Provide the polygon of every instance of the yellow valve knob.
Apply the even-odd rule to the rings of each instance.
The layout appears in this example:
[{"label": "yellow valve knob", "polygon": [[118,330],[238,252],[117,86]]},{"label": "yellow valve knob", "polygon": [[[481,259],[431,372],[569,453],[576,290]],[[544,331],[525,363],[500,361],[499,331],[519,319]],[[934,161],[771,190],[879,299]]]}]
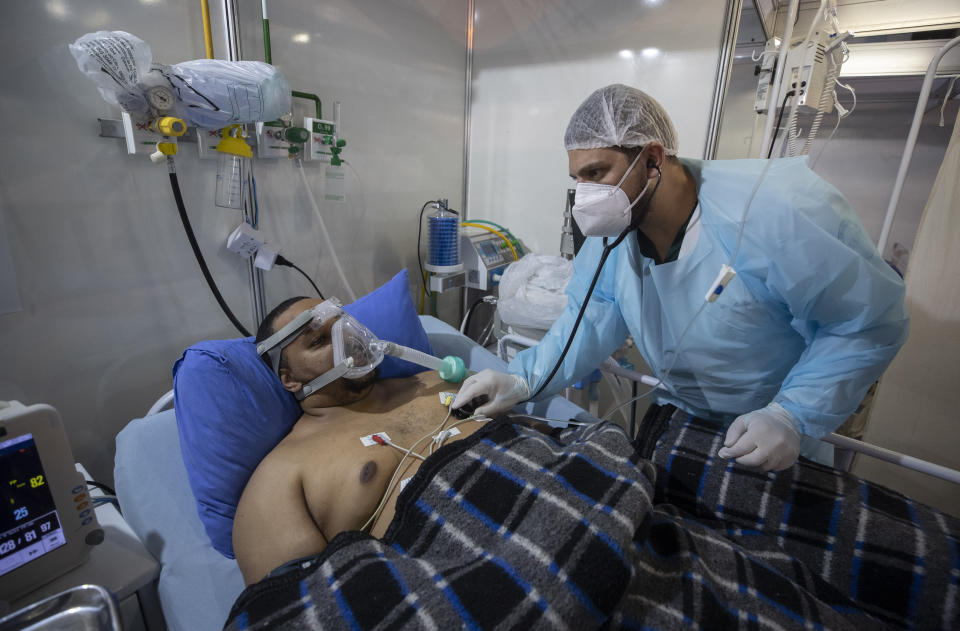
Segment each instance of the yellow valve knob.
[{"label": "yellow valve knob", "polygon": [[242,137],[242,125],[234,124],[226,127],[221,130],[222,140],[215,146],[216,151],[247,158],[253,158],[252,149]]},{"label": "yellow valve knob", "polygon": [[179,137],[185,134],[187,130],[187,126],[184,120],[174,117],[161,117],[155,121],[156,125],[156,130],[165,136]]}]

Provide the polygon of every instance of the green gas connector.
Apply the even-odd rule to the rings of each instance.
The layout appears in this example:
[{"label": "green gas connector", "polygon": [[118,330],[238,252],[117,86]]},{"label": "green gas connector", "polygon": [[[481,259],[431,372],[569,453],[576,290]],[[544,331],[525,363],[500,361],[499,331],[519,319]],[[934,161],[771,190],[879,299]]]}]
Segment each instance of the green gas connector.
[{"label": "green gas connector", "polygon": [[308,141],[310,136],[309,131],[301,127],[289,127],[284,130],[284,137],[287,142],[298,144],[302,144]]},{"label": "green gas connector", "polygon": [[460,357],[448,355],[442,359],[443,365],[438,371],[439,376],[445,381],[452,383],[459,383],[464,380],[466,373],[466,369],[464,361]]}]

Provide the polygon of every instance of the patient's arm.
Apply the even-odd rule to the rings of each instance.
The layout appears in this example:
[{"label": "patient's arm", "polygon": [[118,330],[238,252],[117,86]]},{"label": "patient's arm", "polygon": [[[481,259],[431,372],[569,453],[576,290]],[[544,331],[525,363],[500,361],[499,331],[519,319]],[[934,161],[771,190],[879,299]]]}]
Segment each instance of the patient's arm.
[{"label": "patient's arm", "polygon": [[319,553],[326,547],[327,541],[308,509],[304,495],[302,478],[296,463],[285,458],[275,450],[261,462],[245,488],[237,507],[233,531],[234,552],[246,584],[257,582],[283,562]]}]

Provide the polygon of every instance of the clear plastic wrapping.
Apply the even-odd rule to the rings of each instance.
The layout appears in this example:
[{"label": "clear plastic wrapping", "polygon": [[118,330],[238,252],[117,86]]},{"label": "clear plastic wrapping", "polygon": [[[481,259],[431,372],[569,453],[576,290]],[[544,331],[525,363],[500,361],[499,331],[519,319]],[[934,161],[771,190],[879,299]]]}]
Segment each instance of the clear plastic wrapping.
[{"label": "clear plastic wrapping", "polygon": [[170,66],[153,64],[151,49],[142,39],[122,31],[99,31],[81,36],[69,47],[81,71],[93,80],[106,101],[134,114],[151,114],[150,91],[165,85],[175,101],[165,113],[183,118],[196,127],[212,129],[234,124],[276,120],[291,112],[292,107],[290,86],[284,76],[272,65],[255,61],[234,62],[212,59],[191,60]]},{"label": "clear plastic wrapping", "polygon": [[572,262],[557,256],[533,254],[529,254],[507,267],[500,281],[498,307],[501,320],[506,324],[517,327],[527,327],[547,330],[563,312],[567,303],[565,289],[573,273],[573,266]]}]

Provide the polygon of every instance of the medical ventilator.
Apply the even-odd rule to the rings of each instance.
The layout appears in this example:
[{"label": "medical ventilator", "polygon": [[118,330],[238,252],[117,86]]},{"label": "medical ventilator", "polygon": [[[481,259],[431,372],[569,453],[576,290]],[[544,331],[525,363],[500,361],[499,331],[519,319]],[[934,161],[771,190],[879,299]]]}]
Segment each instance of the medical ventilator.
[{"label": "medical ventilator", "polygon": [[451,356],[440,359],[394,342],[379,340],[369,329],[343,310],[341,301],[331,298],[295,317],[292,321],[265,340],[257,345],[257,352],[260,356],[267,355],[273,371],[279,375],[282,351],[306,329],[318,330],[334,319],[330,334],[333,351],[334,367],[307,383],[296,394],[297,399],[302,400],[339,378],[357,379],[369,374],[382,362],[385,355],[393,356],[437,371],[441,378],[452,383],[458,383],[464,379],[466,371],[463,359]]}]

